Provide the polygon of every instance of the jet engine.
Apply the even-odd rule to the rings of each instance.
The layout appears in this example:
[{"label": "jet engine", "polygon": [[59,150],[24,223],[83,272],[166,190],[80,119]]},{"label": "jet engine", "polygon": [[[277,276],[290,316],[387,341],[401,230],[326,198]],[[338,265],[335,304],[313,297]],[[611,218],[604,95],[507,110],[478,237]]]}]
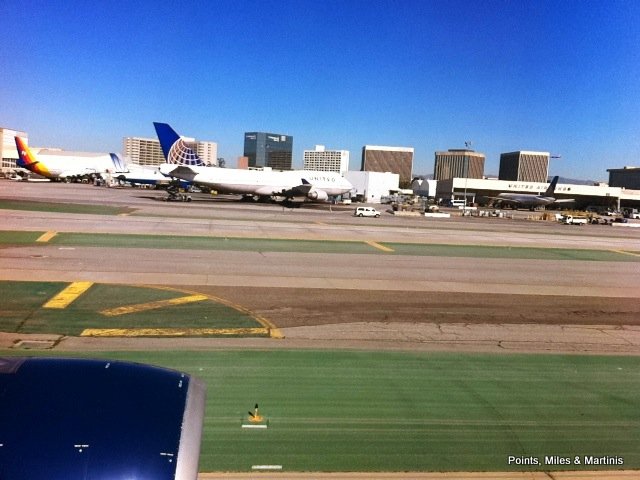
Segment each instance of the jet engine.
[{"label": "jet engine", "polygon": [[196,480],[205,407],[205,386],[201,381],[187,374],[157,367],[120,361],[50,358],[7,357],[0,360],[0,478],[16,480],[88,479],[122,480],[136,478],[159,480]]},{"label": "jet engine", "polygon": [[307,194],[307,197],[312,200],[317,201],[324,201],[328,200],[328,195],[326,191],[322,190],[311,189]]}]

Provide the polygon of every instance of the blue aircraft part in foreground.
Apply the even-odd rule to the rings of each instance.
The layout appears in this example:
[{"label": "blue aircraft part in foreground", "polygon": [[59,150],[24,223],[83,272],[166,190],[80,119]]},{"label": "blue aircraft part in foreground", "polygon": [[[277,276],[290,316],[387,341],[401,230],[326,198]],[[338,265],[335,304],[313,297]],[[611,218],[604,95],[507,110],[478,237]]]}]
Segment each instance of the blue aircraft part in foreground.
[{"label": "blue aircraft part in foreground", "polygon": [[198,380],[180,372],[144,365],[117,361],[45,358],[0,358],[0,478],[9,480],[118,479],[143,478],[149,480],[196,480],[204,411],[204,385]]}]

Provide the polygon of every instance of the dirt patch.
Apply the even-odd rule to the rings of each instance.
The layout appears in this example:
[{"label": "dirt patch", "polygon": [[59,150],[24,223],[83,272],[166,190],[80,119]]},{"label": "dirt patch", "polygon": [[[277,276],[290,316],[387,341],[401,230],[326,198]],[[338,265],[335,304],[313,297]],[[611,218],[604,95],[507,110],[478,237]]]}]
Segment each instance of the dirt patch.
[{"label": "dirt patch", "polygon": [[403,293],[386,291],[278,288],[198,287],[197,291],[222,297],[237,303],[268,319],[280,328],[361,322],[386,322],[500,324],[599,325],[640,325],[640,303],[637,298],[618,298],[493,294],[418,292]]}]

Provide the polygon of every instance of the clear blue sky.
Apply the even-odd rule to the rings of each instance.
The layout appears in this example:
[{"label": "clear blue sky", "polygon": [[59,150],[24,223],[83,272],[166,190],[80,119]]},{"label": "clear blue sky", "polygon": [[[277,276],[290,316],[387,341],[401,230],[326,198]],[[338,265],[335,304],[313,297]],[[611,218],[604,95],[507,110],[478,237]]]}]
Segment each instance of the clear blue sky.
[{"label": "clear blue sky", "polygon": [[78,1],[4,0],[0,2],[0,126],[28,131],[31,145],[91,151],[121,151],[123,136],[155,137],[152,121],[167,121],[182,135],[218,142],[220,153],[231,167],[242,152],[244,131],[264,131],[294,135],[294,165],[301,166],[302,151],[318,144],[351,151],[351,169],[358,169],[363,144],[409,146],[415,147],[414,174],[432,174],[434,151],[464,147],[464,141],[473,141],[473,148],[486,154],[485,173],[497,173],[500,151],[542,150],[563,156],[551,162],[550,173],[585,179],[608,179],[606,168],[640,165],[640,2],[633,0],[519,1],[515,0],[293,1]]}]

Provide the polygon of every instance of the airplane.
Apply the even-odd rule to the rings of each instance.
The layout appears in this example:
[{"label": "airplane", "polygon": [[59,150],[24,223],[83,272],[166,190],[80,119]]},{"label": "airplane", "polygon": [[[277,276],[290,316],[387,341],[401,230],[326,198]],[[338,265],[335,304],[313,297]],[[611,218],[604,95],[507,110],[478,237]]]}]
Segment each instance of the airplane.
[{"label": "airplane", "polygon": [[146,167],[135,165],[129,165],[127,172],[117,174],[113,177],[122,185],[129,183],[133,185],[152,185],[156,188],[165,188],[168,194],[167,201],[191,201],[191,196],[180,191],[180,189],[187,191],[191,190],[193,183],[187,181],[166,176],[156,167]]},{"label": "airplane", "polygon": [[27,146],[26,141],[18,136],[14,137],[19,156],[17,166],[52,180],[67,181],[89,178],[108,173],[114,174],[127,171],[127,166],[120,156],[114,153],[79,157],[67,152],[54,152],[50,154],[42,151],[37,155]]},{"label": "airplane", "polygon": [[0,476],[4,479],[48,480],[53,479],[112,479],[197,480],[206,398],[206,386],[202,381],[186,373],[142,364],[113,360],[22,357],[0,357]]},{"label": "airplane", "polygon": [[510,193],[501,193],[496,197],[489,197],[498,202],[511,204],[517,207],[521,206],[533,209],[538,206],[544,206],[556,203],[570,203],[576,201],[573,199],[558,199],[553,195],[559,178],[558,176],[554,176],[546,191],[542,195]]},{"label": "airplane", "polygon": [[[330,172],[299,170],[283,171],[274,171],[270,169],[252,170],[184,165],[184,159],[199,159],[193,151],[181,144],[179,135],[167,124],[153,122],[167,162],[160,166],[160,171],[165,175],[178,178],[208,187],[220,193],[241,194],[245,197],[279,199],[284,198],[283,204],[291,204],[295,200],[322,202],[351,191],[353,187],[349,181],[338,173]],[[175,157],[174,151],[180,151],[183,164],[176,166]]]},{"label": "airplane", "polygon": [[116,174],[112,176],[122,184],[126,182],[136,185],[149,185],[164,186],[169,184],[171,180],[162,174],[157,167],[146,167],[135,165],[129,165],[127,171]]}]

